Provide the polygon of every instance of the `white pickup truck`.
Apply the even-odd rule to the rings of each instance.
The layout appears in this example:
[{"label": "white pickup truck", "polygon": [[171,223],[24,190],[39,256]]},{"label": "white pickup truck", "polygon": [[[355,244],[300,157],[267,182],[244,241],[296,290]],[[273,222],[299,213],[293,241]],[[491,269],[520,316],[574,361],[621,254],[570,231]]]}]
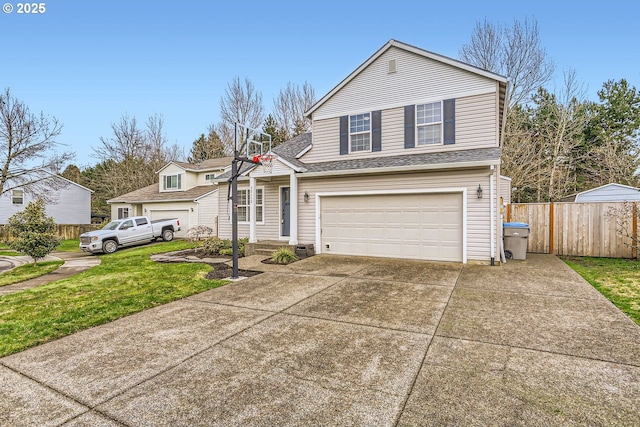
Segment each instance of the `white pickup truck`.
[{"label": "white pickup truck", "polygon": [[180,230],[180,223],[178,219],[164,219],[151,221],[147,216],[138,216],[111,221],[101,229],[81,234],[80,237],[80,250],[93,253],[113,253],[122,247],[142,244],[154,241],[161,237],[164,241],[173,241],[174,233]]}]

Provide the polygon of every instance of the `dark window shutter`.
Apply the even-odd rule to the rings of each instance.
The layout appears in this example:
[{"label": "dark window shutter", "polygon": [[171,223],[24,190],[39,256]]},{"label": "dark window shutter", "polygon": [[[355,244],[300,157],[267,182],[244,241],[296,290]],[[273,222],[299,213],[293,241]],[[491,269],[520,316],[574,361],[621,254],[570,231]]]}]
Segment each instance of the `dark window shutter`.
[{"label": "dark window shutter", "polygon": [[455,99],[449,99],[443,101],[443,123],[444,127],[443,134],[443,141],[445,145],[455,144]]},{"label": "dark window shutter", "polygon": [[415,148],[415,105],[404,106],[404,148]]},{"label": "dark window shutter", "polygon": [[381,111],[372,111],[372,143],[371,148],[372,152],[381,151],[382,147],[381,146]]},{"label": "dark window shutter", "polygon": [[349,146],[348,148],[349,140],[349,126],[348,122],[349,116],[341,116],[340,119],[340,155],[349,154]]}]

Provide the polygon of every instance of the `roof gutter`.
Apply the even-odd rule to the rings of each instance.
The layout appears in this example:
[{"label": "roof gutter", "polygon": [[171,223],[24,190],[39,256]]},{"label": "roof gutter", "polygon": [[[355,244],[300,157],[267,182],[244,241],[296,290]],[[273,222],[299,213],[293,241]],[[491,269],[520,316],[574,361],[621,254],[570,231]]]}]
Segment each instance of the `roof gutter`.
[{"label": "roof gutter", "polygon": [[412,171],[426,171],[435,170],[458,169],[476,168],[481,167],[487,167],[501,164],[499,159],[487,160],[468,162],[456,162],[433,164],[410,166],[398,166],[377,168],[357,169],[353,169],[332,171],[312,172],[302,173],[297,176],[301,179],[317,177],[338,176],[343,175],[387,173],[394,173]]}]

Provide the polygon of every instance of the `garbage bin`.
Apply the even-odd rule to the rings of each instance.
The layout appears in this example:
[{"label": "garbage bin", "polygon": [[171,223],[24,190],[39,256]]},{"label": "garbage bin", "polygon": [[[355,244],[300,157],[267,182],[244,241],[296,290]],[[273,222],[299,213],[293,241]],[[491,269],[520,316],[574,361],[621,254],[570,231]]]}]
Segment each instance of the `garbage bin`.
[{"label": "garbage bin", "polygon": [[529,224],[520,222],[507,222],[503,224],[503,230],[505,254],[508,259],[511,258],[517,260],[525,260],[526,258],[528,237],[530,232]]}]

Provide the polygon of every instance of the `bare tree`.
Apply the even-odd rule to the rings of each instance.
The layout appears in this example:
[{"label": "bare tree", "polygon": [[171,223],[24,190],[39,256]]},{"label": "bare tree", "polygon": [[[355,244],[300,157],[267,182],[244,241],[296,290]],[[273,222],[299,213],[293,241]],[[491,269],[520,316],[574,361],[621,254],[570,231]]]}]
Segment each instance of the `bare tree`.
[{"label": "bare tree", "polygon": [[487,21],[477,22],[469,44],[463,45],[460,51],[460,58],[465,62],[495,73],[503,75],[510,81],[510,87],[507,102],[509,109],[517,104],[528,101],[538,88],[542,86],[550,80],[555,68],[553,61],[547,57],[547,53],[541,45],[537,20],[525,18],[524,23],[514,19],[512,27],[505,27],[499,24],[494,24]]},{"label": "bare tree", "polygon": [[304,114],[316,101],[314,89],[306,80],[302,87],[289,82],[285,88],[280,90],[279,94],[274,101],[274,107],[273,114],[279,131],[285,141],[311,129],[311,119],[305,118]]},{"label": "bare tree", "polygon": [[577,81],[574,71],[565,73],[565,85],[556,95],[542,88],[534,95],[530,106],[515,106],[506,125],[502,159],[504,173],[512,178],[512,185],[517,189],[514,193],[514,200],[528,202],[555,201],[575,191],[577,184],[576,166],[584,160],[582,147],[584,139],[583,133],[587,116],[587,104],[584,100],[583,86]]},{"label": "bare tree", "polygon": [[126,114],[121,117],[120,122],[112,124],[113,137],[100,137],[100,146],[94,149],[94,157],[98,158],[101,162],[90,185],[105,200],[140,188],[157,182],[157,171],[170,160],[176,160],[181,150],[175,146],[167,147],[167,139],[163,130],[163,117],[156,115],[148,118],[145,129],[140,128],[135,117],[130,117]]},{"label": "bare tree", "polygon": [[234,141],[234,127],[235,123],[239,123],[250,128],[257,129],[261,127],[265,115],[261,92],[256,90],[252,82],[246,77],[243,83],[237,75],[229,84],[220,102],[220,112],[221,122],[215,129],[222,140],[226,147],[233,147]]},{"label": "bare tree", "polygon": [[[51,174],[59,171],[74,155],[70,152],[55,152],[63,145],[55,140],[61,134],[62,126],[55,117],[50,119],[41,112],[38,116],[33,114],[25,104],[12,95],[10,89],[6,88],[0,95],[0,195],[17,188],[47,201],[51,195],[51,189],[64,185],[63,180],[57,180]],[[43,170],[50,173],[42,173]]]}]

